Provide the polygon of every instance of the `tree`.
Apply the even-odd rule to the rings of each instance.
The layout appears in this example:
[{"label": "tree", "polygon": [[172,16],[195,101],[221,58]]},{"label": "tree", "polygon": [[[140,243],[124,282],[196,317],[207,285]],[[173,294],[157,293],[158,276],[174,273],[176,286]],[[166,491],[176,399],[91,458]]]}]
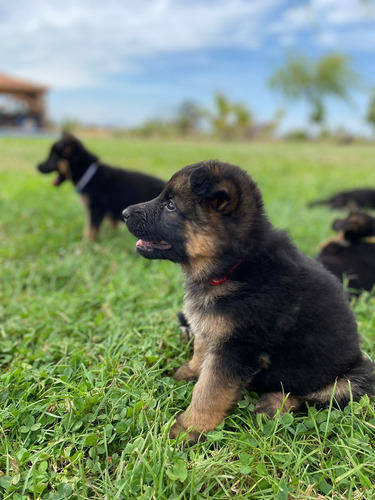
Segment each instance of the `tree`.
[{"label": "tree", "polygon": [[373,133],[375,138],[375,87],[372,91],[372,94],[370,98],[368,109],[366,117],[366,120],[370,125],[373,129]]},{"label": "tree", "polygon": [[245,104],[241,103],[234,103],[231,110],[233,117],[233,130],[236,136],[240,138],[243,138],[246,132],[251,126],[253,121],[252,116],[250,111]]},{"label": "tree", "polygon": [[276,71],[269,81],[270,86],[284,95],[287,99],[294,100],[303,100],[307,102],[310,108],[309,117],[310,121],[322,125],[326,115],[326,111],[325,102],[327,98],[334,97],[346,102],[350,102],[350,91],[359,85],[359,76],[350,66],[350,62],[347,56],[333,53],[322,57],[316,61],[310,60],[307,56],[301,55],[288,56],[284,66]]},{"label": "tree", "polygon": [[229,101],[225,95],[218,93],[214,97],[214,101],[216,109],[215,114],[211,115],[211,120],[214,131],[219,137],[228,139],[231,135],[230,131],[231,129],[230,117],[231,111],[231,105]]},{"label": "tree", "polygon": [[247,129],[251,126],[253,121],[251,113],[245,104],[241,103],[232,103],[224,94],[218,93],[214,96],[215,111],[213,113],[206,110],[206,116],[209,120],[216,135],[223,139],[244,138]]},{"label": "tree", "polygon": [[185,100],[178,108],[176,117],[174,121],[177,131],[182,135],[190,135],[198,132],[199,128],[200,122],[203,116],[203,112],[201,108],[194,102],[189,100]]}]

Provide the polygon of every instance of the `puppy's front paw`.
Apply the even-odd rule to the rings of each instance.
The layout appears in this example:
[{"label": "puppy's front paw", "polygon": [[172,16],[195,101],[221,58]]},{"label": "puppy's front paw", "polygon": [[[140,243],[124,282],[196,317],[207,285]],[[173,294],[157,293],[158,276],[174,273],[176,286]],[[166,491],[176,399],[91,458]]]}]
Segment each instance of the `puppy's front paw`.
[{"label": "puppy's front paw", "polygon": [[187,381],[198,380],[198,375],[194,372],[190,368],[188,363],[186,363],[180,367],[175,373],[174,375],[174,379],[178,381],[184,380]]},{"label": "puppy's front paw", "polygon": [[[186,433],[188,429],[184,426],[184,419],[185,411],[176,416],[176,421],[173,425],[170,430],[169,437],[172,439],[176,439],[179,434]],[[205,440],[206,436],[200,432],[195,430],[190,430],[187,435],[186,444],[191,445]]]}]

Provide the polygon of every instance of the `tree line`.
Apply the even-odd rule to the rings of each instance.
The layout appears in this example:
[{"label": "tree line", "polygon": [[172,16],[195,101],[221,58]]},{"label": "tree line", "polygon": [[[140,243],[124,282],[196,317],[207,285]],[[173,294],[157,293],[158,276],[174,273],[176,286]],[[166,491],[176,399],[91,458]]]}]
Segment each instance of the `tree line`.
[{"label": "tree line", "polygon": [[[310,130],[315,128],[318,134],[323,132],[327,118],[327,100],[334,98],[349,105],[354,104],[351,95],[354,90],[364,90],[364,86],[361,76],[352,68],[350,59],[346,55],[332,53],[315,60],[303,55],[292,55],[287,57],[283,65],[274,72],[269,79],[268,83],[271,89],[283,96],[286,102],[305,102],[308,108],[307,125]],[[176,110],[173,116],[169,119],[154,118],[131,132],[147,137],[154,136],[169,136],[173,135],[188,136],[198,135],[205,133],[224,140],[245,139],[262,136],[272,136],[286,113],[284,109],[278,109],[268,122],[262,123],[257,122],[249,106],[243,102],[235,102],[221,92],[214,95],[212,110],[208,109],[191,100],[184,101]],[[375,87],[369,97],[367,114],[364,118],[371,127],[375,137]]]}]

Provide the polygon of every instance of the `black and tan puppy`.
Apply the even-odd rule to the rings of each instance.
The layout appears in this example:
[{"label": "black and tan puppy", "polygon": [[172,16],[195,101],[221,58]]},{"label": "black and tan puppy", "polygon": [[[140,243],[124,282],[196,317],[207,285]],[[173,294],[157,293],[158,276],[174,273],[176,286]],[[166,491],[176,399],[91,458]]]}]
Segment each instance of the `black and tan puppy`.
[{"label": "black and tan puppy", "polygon": [[47,160],[38,165],[39,171],[46,174],[55,171],[59,173],[53,184],[58,186],[68,179],[73,182],[88,212],[88,222],[83,236],[93,240],[97,239],[102,222],[105,217],[109,217],[111,224],[115,227],[122,218],[121,214],[124,206],[149,200],[160,194],[165,184],[162,180],[142,173],[112,167],[100,162],[97,156],[88,151],[78,139],[72,135],[64,132],[61,139],[52,146]]},{"label": "black and tan puppy", "polygon": [[312,207],[320,205],[326,205],[333,209],[348,208],[346,209],[352,210],[360,208],[364,208],[375,209],[375,189],[364,188],[362,189],[356,189],[337,193],[326,199],[314,201],[309,204],[309,207]]},{"label": "black and tan puppy", "polygon": [[342,281],[347,279],[348,290],[351,295],[355,295],[359,293],[363,290],[371,291],[375,284],[375,218],[367,214],[358,212],[360,213],[351,213],[346,219],[336,219],[333,223],[333,229],[338,233],[337,236],[327,241],[323,244],[317,260]]},{"label": "black and tan puppy", "polygon": [[355,320],[338,281],[317,262],[301,254],[289,240],[285,233],[274,228],[264,212],[262,198],[256,184],[246,172],[235,166],[217,161],[207,161],[185,167],[174,175],[157,198],[149,202],[128,207],[123,213],[128,229],[139,238],[137,249],[142,256],[151,259],[167,259],[180,264],[185,278],[186,291],[184,305],[184,314],[195,337],[193,358],[176,372],[175,379],[197,379],[190,406],[177,419],[170,434],[173,438],[182,430],[193,428],[189,436],[192,441],[198,440],[200,433],[212,431],[224,418],[249,385],[262,394],[257,404],[257,411],[273,415],[277,409],[299,409],[305,401],[323,407],[329,405],[333,391],[337,406],[344,407],[352,396],[357,401],[364,393],[373,394],[375,381],[372,363],[362,355]]}]

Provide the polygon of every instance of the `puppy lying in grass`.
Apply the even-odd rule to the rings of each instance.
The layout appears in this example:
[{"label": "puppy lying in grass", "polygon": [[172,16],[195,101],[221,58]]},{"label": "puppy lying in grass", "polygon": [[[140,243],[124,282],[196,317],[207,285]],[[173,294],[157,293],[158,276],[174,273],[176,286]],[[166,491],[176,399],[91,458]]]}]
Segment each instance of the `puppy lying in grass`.
[{"label": "puppy lying in grass", "polygon": [[375,208],[375,189],[367,188],[357,189],[347,191],[339,192],[326,199],[314,201],[309,204],[309,207],[312,207],[320,205],[327,205],[329,208],[334,209],[349,208],[347,209],[354,210],[360,208]]},{"label": "puppy lying in grass", "polygon": [[317,260],[342,281],[347,280],[348,289],[350,294],[355,295],[359,294],[363,290],[371,291],[375,284],[375,218],[365,213],[355,212],[350,214],[344,219],[336,219],[333,223],[332,227],[337,233],[337,235],[324,243],[318,256]]},{"label": "puppy lying in grass", "polygon": [[335,406],[342,408],[352,399],[359,400],[363,394],[374,394],[374,365],[361,354],[356,323],[339,281],[317,262],[300,253],[285,233],[274,228],[264,212],[262,198],[257,185],[246,172],[235,166],[217,161],[207,161],[185,167],[174,175],[156,199],[129,207],[122,213],[127,227],[139,240],[136,246],[139,253],[149,259],[167,259],[180,265],[185,278],[184,315],[194,336],[194,357],[174,374],[177,380],[197,380],[190,405],[177,419],[170,432],[171,437],[176,437],[180,431],[189,431],[189,441],[197,441],[201,434],[213,430],[224,418],[250,385],[261,394],[255,410],[272,415],[278,410],[299,410],[305,402],[327,408],[333,395]]}]

